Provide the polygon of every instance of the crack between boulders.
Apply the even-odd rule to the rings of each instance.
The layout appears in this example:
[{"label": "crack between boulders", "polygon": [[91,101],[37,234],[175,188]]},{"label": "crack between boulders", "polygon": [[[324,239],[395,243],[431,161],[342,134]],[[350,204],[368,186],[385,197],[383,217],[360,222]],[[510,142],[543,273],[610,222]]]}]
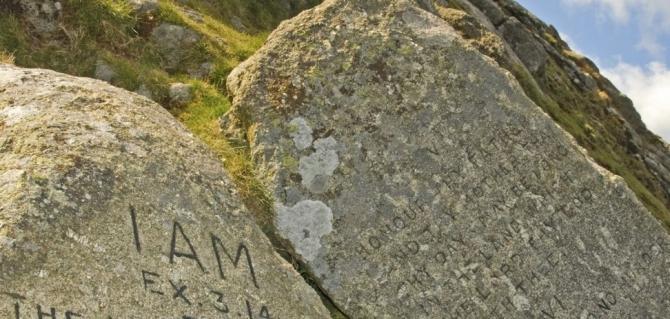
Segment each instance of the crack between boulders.
[{"label": "crack between boulders", "polygon": [[[297,255],[288,242],[278,235],[274,226],[274,216],[276,216],[272,205],[259,205],[259,200],[253,196],[243,196],[242,199],[245,205],[250,212],[252,218],[269,240],[275,252],[290,264],[294,269],[312,289],[316,292],[325,308],[329,311],[332,319],[351,319],[352,317],[348,315],[342,310],[319,284],[317,279],[307,265],[300,260]],[[254,121],[252,120],[253,116],[248,113],[248,109],[236,107],[232,107],[228,116],[237,123],[242,132],[248,132]],[[261,196],[264,197],[260,202],[274,202],[274,195],[264,187]],[[243,136],[239,136],[238,142],[243,141],[241,144],[251,150],[251,146],[247,134]],[[256,163],[252,162],[253,172],[257,172]],[[258,176],[250,176],[255,180]],[[235,111],[238,112],[237,116],[233,115]]]},{"label": "crack between boulders", "polygon": [[[299,268],[294,267],[303,278],[310,287],[312,287],[321,299],[323,304],[327,308],[331,315],[331,318],[336,319],[350,319],[351,317],[346,314],[335,302],[320,286],[312,274],[308,269],[303,263],[298,261]],[[301,271],[301,269],[305,269],[305,271]]]},{"label": "crack between boulders", "polygon": [[[294,269],[312,289],[316,292],[325,308],[329,311],[332,319],[351,319],[333,300],[318,283],[317,279],[306,264],[299,260],[288,242],[276,233],[273,223],[274,218],[267,219],[265,218],[259,218],[259,216],[275,216],[274,210],[270,207],[257,204],[254,198],[244,197],[243,201],[245,205],[250,212],[252,218],[269,240],[275,252],[290,264]],[[266,196],[272,197],[269,192],[265,192]]]},{"label": "crack between boulders", "polygon": [[269,238],[275,252],[290,264],[291,264],[294,269],[303,279],[317,294],[320,298],[322,303],[330,313],[332,319],[350,319],[351,317],[344,312],[318,283],[317,278],[314,277],[308,266],[297,258],[295,256],[293,251],[289,245],[285,244],[285,240],[278,236],[273,230],[269,231],[263,229],[263,233]]}]

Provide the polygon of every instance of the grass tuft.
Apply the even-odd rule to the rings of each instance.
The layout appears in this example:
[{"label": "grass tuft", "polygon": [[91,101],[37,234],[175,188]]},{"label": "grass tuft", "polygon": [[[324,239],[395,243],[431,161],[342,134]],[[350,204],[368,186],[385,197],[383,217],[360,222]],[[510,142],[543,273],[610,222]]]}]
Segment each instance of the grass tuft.
[{"label": "grass tuft", "polygon": [[273,211],[273,202],[266,188],[255,175],[255,171],[248,147],[244,146],[234,147],[224,137],[220,127],[219,120],[224,113],[230,108],[230,100],[214,86],[203,81],[193,80],[188,82],[193,85],[194,101],[182,109],[172,111],[175,116],[183,123],[198,137],[210,147],[223,163],[228,173],[237,187],[239,193],[247,205],[254,214],[261,227],[269,227],[272,223],[272,216],[267,213]]},{"label": "grass tuft", "polygon": [[0,63],[3,64],[14,64],[15,60],[15,58],[13,54],[0,49]]}]

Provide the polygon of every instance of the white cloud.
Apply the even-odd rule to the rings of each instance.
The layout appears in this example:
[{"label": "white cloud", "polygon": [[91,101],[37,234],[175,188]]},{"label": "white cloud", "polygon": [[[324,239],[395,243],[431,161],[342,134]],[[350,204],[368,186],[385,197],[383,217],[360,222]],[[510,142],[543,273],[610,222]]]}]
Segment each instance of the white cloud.
[{"label": "white cloud", "polygon": [[645,51],[658,58],[664,53],[665,49],[658,41],[659,36],[666,34],[670,34],[670,0],[562,0],[565,4],[580,6],[596,6],[598,9],[597,16],[604,15],[616,22],[622,24],[627,24],[633,19],[638,25],[641,36],[637,48]]},{"label": "white cloud", "polygon": [[[583,6],[590,5],[598,5],[601,9],[606,10],[607,14],[617,21],[623,23],[628,22],[629,18],[630,18],[629,13],[628,6],[636,2],[645,2],[645,0],[563,0],[563,2],[572,5],[579,5]],[[666,0],[659,0],[656,2],[661,2]]]},{"label": "white cloud", "polygon": [[663,137],[665,141],[670,141],[670,70],[665,64],[657,62],[653,62],[644,67],[645,68],[628,64],[624,62],[619,62],[615,67],[608,69],[603,69],[602,73],[608,78],[624,93],[633,101],[637,110],[650,130]]}]

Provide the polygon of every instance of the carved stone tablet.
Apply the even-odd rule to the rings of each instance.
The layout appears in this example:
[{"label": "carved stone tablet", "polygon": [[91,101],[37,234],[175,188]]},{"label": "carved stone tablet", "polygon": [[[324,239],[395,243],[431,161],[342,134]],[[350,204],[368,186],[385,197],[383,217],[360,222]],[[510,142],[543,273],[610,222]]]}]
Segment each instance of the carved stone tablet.
[{"label": "carved stone tablet", "polygon": [[465,43],[447,23],[410,1],[332,0],[281,25],[261,51],[233,72],[228,81],[235,105],[228,122],[249,139],[261,172],[267,179],[276,198],[276,231],[290,244],[334,302],[353,318],[667,318],[670,308],[670,241],[668,235],[620,179],[594,164],[558,126],[526,97],[514,78]]},{"label": "carved stone tablet", "polygon": [[233,186],[215,157],[164,110],[153,102],[96,80],[77,78],[43,70],[27,70],[0,65],[0,318],[69,318],[323,318],[329,315],[317,295],[290,266],[277,255],[264,235],[252,221],[233,191]]}]

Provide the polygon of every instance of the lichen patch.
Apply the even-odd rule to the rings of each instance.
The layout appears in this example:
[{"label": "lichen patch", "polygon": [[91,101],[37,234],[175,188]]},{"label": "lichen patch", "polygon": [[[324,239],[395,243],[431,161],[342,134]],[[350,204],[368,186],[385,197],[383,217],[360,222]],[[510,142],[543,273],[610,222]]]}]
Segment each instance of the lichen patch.
[{"label": "lichen patch", "polygon": [[312,130],[305,119],[301,117],[297,117],[289,122],[289,133],[293,140],[295,145],[298,150],[302,150],[310,147],[313,141]]},{"label": "lichen patch", "polygon": [[332,211],[327,205],[320,201],[308,200],[303,200],[290,207],[279,204],[277,206],[276,226],[282,236],[290,241],[298,254],[308,261],[312,261],[316,258],[321,247],[321,238],[332,231],[333,216]]},{"label": "lichen patch", "polygon": [[28,105],[19,106],[7,107],[1,110],[0,111],[0,116],[4,117],[3,121],[4,121],[6,126],[11,126],[16,124],[23,120],[23,119],[38,113],[37,109],[35,107]]},{"label": "lichen patch", "polygon": [[319,139],[314,142],[315,152],[308,156],[304,156],[300,158],[298,171],[302,178],[302,184],[313,193],[322,193],[326,191],[328,185],[328,181],[339,164],[339,158],[336,150],[337,146],[336,140],[332,137]]}]

